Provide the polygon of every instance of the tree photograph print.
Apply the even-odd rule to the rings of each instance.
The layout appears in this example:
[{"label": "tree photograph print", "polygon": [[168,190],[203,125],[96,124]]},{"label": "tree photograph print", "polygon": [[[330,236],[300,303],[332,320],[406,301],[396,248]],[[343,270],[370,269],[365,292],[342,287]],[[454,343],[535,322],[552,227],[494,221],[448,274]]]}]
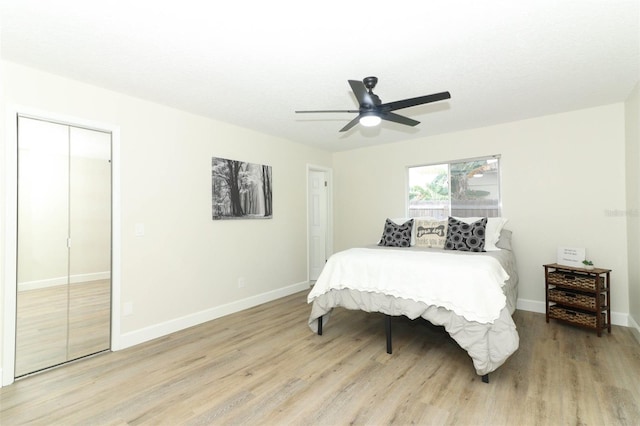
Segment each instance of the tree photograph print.
[{"label": "tree photograph print", "polygon": [[212,157],[212,216],[213,220],[226,219],[259,219],[272,218],[272,170],[271,166],[256,164],[221,158]]}]

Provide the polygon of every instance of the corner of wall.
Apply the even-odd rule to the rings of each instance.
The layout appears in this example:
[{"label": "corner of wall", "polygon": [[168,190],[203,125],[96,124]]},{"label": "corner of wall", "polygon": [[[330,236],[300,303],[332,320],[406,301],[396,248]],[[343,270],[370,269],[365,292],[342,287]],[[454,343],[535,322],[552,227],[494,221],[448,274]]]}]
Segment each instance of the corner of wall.
[{"label": "corner of wall", "polygon": [[640,343],[640,326],[639,324],[632,315],[629,315],[629,325],[631,329],[632,333],[636,339],[639,345]]},{"label": "corner of wall", "polygon": [[[632,90],[625,102],[625,157],[626,177],[627,249],[630,259],[637,258],[640,252],[640,162],[640,80]],[[638,323],[640,319],[640,266],[635,262],[630,262],[628,266],[629,294],[629,320],[634,330],[635,337],[640,341],[640,327]]]}]

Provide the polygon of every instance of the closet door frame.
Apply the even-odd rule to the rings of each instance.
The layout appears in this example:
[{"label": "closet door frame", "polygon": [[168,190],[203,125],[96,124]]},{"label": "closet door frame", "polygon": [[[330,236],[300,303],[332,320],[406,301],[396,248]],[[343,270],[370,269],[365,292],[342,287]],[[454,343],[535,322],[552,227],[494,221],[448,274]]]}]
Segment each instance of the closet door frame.
[{"label": "closet door frame", "polygon": [[111,204],[112,214],[112,254],[111,289],[112,293],[111,314],[111,350],[122,349],[120,326],[121,308],[121,226],[120,151],[120,129],[118,125],[58,114],[26,107],[13,105],[7,107],[6,119],[4,179],[5,193],[4,250],[3,267],[4,271],[2,350],[2,387],[13,383],[15,372],[16,318],[17,298],[17,190],[18,136],[17,125],[19,116],[48,121],[56,123],[111,133],[112,151],[112,200]]}]

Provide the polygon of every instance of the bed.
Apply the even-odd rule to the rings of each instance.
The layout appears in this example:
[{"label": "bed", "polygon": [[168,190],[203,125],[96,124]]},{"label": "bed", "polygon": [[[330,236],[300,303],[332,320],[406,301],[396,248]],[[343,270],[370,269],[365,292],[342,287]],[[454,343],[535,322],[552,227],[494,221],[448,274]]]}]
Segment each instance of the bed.
[{"label": "bed", "polygon": [[312,331],[322,334],[322,327],[328,323],[332,310],[337,307],[368,312],[378,312],[386,314],[387,352],[391,353],[390,317],[403,315],[411,319],[422,318],[438,326],[443,326],[448,333],[471,358],[476,372],[484,382],[488,382],[488,374],[500,367],[518,348],[519,338],[512,316],[516,306],[518,277],[515,257],[510,247],[510,232],[500,229],[500,239],[508,242],[492,251],[474,252],[414,246],[392,247],[371,246],[349,249],[335,254],[330,257],[308,296],[308,303],[312,304],[308,324]]}]

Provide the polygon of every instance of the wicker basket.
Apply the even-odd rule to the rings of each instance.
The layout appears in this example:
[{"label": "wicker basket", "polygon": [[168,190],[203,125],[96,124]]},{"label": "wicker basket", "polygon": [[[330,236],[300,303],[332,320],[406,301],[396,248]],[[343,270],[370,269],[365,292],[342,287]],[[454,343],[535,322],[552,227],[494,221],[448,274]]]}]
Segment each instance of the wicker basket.
[{"label": "wicker basket", "polygon": [[596,279],[602,288],[603,282],[603,278],[599,276],[575,274],[565,272],[555,271],[548,274],[548,280],[549,284],[557,285],[572,288],[595,291],[596,289]]},{"label": "wicker basket", "polygon": [[[597,328],[597,316],[593,314],[589,314],[554,305],[549,307],[549,317],[552,318],[564,320],[572,323],[577,324],[583,325],[592,328]],[[604,324],[604,320],[602,323]]]},{"label": "wicker basket", "polygon": [[[569,304],[589,309],[596,309],[596,298],[599,295],[590,295],[564,291],[562,289],[557,288],[553,289],[549,289],[548,299],[555,302]],[[605,298],[603,294],[599,294],[601,307],[605,304]]]}]

